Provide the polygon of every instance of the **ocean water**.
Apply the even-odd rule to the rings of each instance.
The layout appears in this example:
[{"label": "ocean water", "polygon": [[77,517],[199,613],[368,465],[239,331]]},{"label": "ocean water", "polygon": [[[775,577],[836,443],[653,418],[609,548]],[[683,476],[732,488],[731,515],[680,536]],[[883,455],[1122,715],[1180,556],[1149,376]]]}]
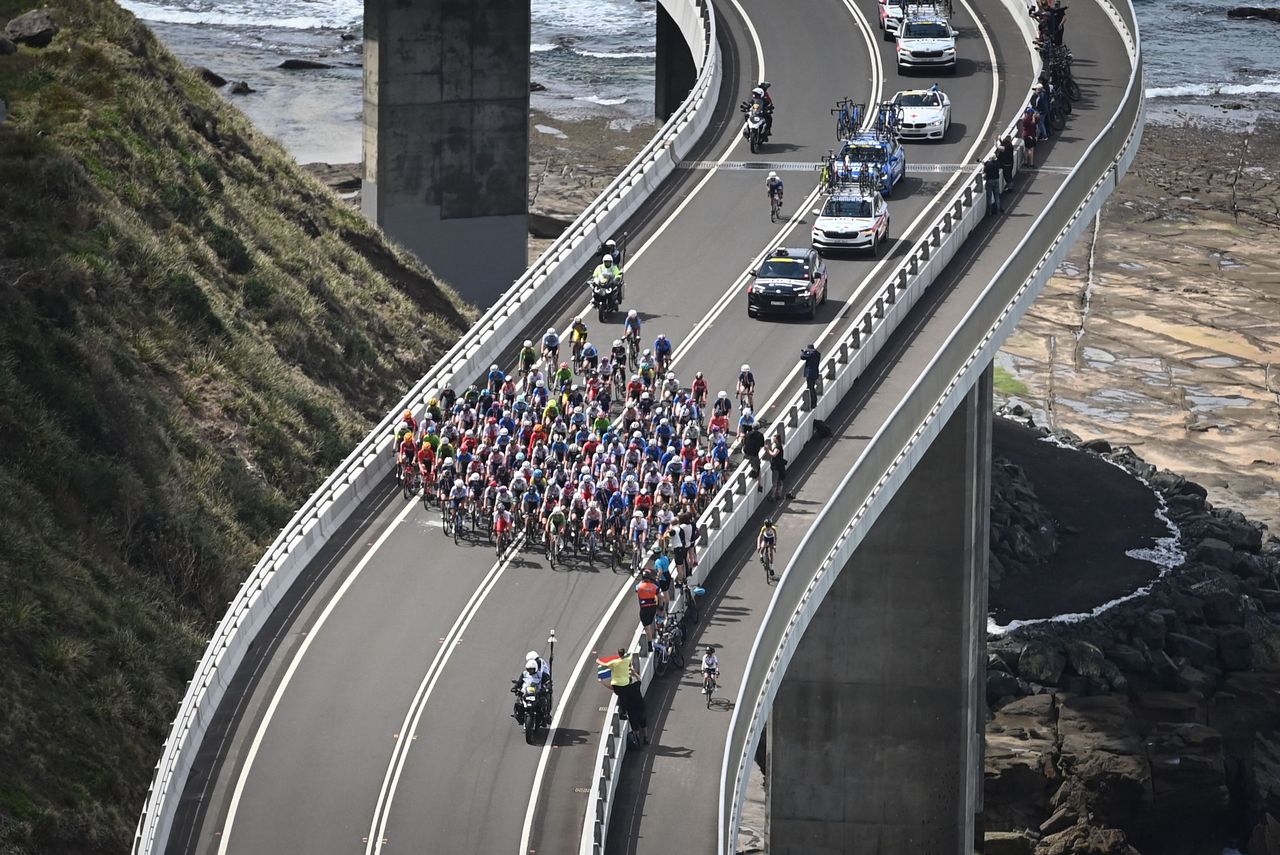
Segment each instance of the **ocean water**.
[{"label": "ocean water", "polygon": [[[256,91],[234,100],[264,132],[281,142],[301,161],[353,162],[360,160],[361,67],[363,0],[119,0],[120,4],[142,20],[185,62],[210,68],[230,80],[246,80]],[[653,116],[656,3],[652,0],[532,0],[531,79],[546,89],[531,95],[531,107],[560,120],[603,115],[627,125]],[[304,73],[279,71],[276,67],[283,59],[293,57],[317,59],[335,64],[334,68]]]},{"label": "ocean water", "polygon": [[[258,91],[235,101],[256,123],[302,161],[354,162],[360,159],[361,67],[361,26],[364,0],[120,0],[123,6],[148,23],[185,62],[209,67],[230,79],[245,80]],[[532,107],[560,120],[603,115],[624,124],[651,117],[653,107],[655,0],[532,0],[531,79],[547,89],[531,96]],[[1207,110],[1223,103],[1249,102],[1256,109],[1249,115],[1280,114],[1280,23],[1227,20],[1225,10],[1243,0],[1134,0],[1144,43],[1149,116],[1157,120],[1178,120],[1185,108]],[[333,61],[335,68],[303,73],[277,71],[275,67],[288,56]],[[1230,120],[1242,114],[1222,113]],[[1070,17],[1066,39],[1071,42]]]}]

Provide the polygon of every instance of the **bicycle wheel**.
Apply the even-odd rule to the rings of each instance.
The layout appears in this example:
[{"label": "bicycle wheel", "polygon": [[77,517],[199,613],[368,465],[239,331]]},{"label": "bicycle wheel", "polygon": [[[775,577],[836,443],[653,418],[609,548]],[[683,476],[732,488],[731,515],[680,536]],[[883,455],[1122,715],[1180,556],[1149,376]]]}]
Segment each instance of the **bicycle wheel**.
[{"label": "bicycle wheel", "polygon": [[1079,85],[1072,77],[1068,76],[1064,85],[1064,91],[1068,98],[1073,101],[1079,101],[1082,97],[1082,91]]},{"label": "bicycle wheel", "polygon": [[667,657],[665,648],[660,642],[654,645],[654,673],[655,677],[660,677],[666,674],[667,668]]},{"label": "bicycle wheel", "polygon": [[683,670],[686,663],[680,645],[673,640],[669,648],[669,655],[672,665],[677,669]]},{"label": "bicycle wheel", "polygon": [[463,514],[461,510],[455,510],[452,515],[453,519],[453,538],[455,545],[459,543],[460,540],[461,528],[463,524]]},{"label": "bicycle wheel", "polygon": [[453,532],[453,524],[452,515],[446,512],[442,514],[442,523],[444,532],[447,537],[452,536]]},{"label": "bicycle wheel", "polygon": [[686,585],[685,590],[685,620],[689,626],[696,626],[699,620],[700,614],[696,599],[691,590]]},{"label": "bicycle wheel", "polygon": [[716,688],[715,678],[709,675],[704,680],[704,687],[706,698],[706,706],[709,710],[712,704],[713,694]]},{"label": "bicycle wheel", "polygon": [[403,494],[406,500],[412,499],[416,490],[416,486],[412,478],[402,473],[401,479]]}]

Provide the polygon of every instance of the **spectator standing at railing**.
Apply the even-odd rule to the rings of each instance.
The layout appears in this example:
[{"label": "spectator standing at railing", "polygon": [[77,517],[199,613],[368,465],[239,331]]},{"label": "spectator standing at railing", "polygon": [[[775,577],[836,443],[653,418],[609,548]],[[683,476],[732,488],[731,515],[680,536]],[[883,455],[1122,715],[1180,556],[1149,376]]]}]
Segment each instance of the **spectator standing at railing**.
[{"label": "spectator standing at railing", "polygon": [[997,140],[996,146],[997,158],[1000,164],[1004,188],[1004,192],[1008,192],[1011,188],[1013,179],[1014,155],[1014,145],[1011,137],[1007,135]]},{"label": "spectator standing at railing", "polygon": [[625,648],[619,648],[616,657],[597,660],[600,667],[598,675],[602,683],[607,683],[618,698],[620,706],[634,730],[644,745],[649,743],[647,729],[647,708],[643,697],[641,678]]},{"label": "spectator standing at railing", "polygon": [[673,532],[672,541],[676,580],[679,581],[687,577],[688,573],[687,565],[689,552],[693,546],[695,534],[695,529],[692,513],[686,512],[681,514]]},{"label": "spectator standing at railing", "polygon": [[801,360],[803,364],[803,372],[809,396],[811,410],[816,407],[821,368],[821,353],[811,344],[801,352]]},{"label": "spectator standing at railing", "polygon": [[776,434],[768,452],[772,477],[772,485],[768,498],[772,501],[779,501],[788,496],[785,491],[786,473],[788,463],[784,454],[784,447]]},{"label": "spectator standing at railing", "polygon": [[986,202],[986,215],[1003,214],[1003,207],[1000,190],[1001,171],[997,153],[993,151],[983,163],[983,174]]},{"label": "spectator standing at railing", "polygon": [[1039,118],[1033,106],[1027,106],[1019,122],[1019,132],[1023,140],[1026,154],[1023,166],[1028,169],[1036,169],[1035,150],[1038,138]]}]

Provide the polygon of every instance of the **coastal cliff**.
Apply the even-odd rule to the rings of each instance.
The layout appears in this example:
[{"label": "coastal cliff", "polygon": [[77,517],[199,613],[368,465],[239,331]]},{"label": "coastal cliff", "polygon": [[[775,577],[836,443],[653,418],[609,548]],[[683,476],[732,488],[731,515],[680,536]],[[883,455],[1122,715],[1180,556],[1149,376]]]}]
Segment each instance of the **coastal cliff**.
[{"label": "coastal cliff", "polygon": [[[54,0],[43,17],[25,17],[0,43],[0,457],[0,852],[126,851],[160,746],[209,633],[244,576],[303,499],[470,323],[473,311],[265,138],[128,14],[108,0]],[[0,0],[0,25],[31,11],[30,3]]]}]

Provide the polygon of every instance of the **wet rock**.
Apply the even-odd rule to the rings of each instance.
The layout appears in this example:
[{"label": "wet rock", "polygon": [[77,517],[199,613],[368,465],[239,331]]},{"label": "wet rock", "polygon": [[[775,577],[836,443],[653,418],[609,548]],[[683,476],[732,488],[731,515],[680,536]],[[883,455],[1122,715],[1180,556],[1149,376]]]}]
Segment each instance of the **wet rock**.
[{"label": "wet rock", "polygon": [[1237,561],[1234,550],[1230,544],[1216,538],[1207,538],[1199,543],[1192,555],[1195,560],[1225,570],[1231,570]]},{"label": "wet rock", "polygon": [[1134,628],[1136,637],[1141,638],[1150,648],[1158,650],[1163,648],[1167,630],[1166,622],[1163,614],[1156,612],[1147,612],[1140,616]]},{"label": "wet rock", "polygon": [[1190,692],[1196,692],[1203,696],[1211,694],[1216,687],[1218,681],[1213,674],[1190,665],[1185,665],[1177,671],[1176,680],[1180,688]]},{"label": "wet rock", "polygon": [[1280,855],[1280,822],[1273,816],[1268,814],[1261,819],[1249,839],[1248,848],[1249,855]]},{"label": "wet rock", "polygon": [[1023,833],[1015,832],[985,832],[984,837],[984,855],[1032,855],[1035,843],[1030,837]]},{"label": "wet rock", "polygon": [[1267,20],[1275,22],[1280,22],[1280,8],[1264,8],[1243,6],[1241,7],[1233,7],[1227,11],[1227,17],[1231,19],[1240,19],[1249,20],[1256,19]]},{"label": "wet rock", "polygon": [[1018,672],[1020,676],[1031,682],[1057,686],[1066,665],[1066,658],[1058,645],[1054,642],[1036,640],[1027,643],[1023,648],[1018,658]]},{"label": "wet rock", "polygon": [[1082,677],[1100,681],[1107,679],[1106,659],[1100,649],[1087,641],[1079,640],[1071,640],[1066,643],[1066,650],[1069,663],[1072,670]]},{"label": "wet rock", "polygon": [[1171,655],[1185,658],[1195,665],[1211,665],[1217,662],[1217,652],[1214,647],[1189,636],[1176,633],[1169,633],[1166,638],[1166,649]]},{"label": "wet rock", "polygon": [[531,93],[540,92],[546,91],[546,86],[537,82],[531,81],[529,85],[529,90]]},{"label": "wet rock", "polygon": [[1081,824],[1059,833],[1044,838],[1039,842],[1034,850],[1035,855],[1139,855],[1138,851],[1129,845],[1124,832],[1114,828],[1097,828],[1092,826]]},{"label": "wet rock", "polygon": [[31,47],[40,48],[48,46],[59,30],[50,11],[45,8],[27,12],[10,20],[5,28],[5,35],[16,44],[25,44]]},{"label": "wet rock", "polygon": [[1015,698],[1027,694],[1024,684],[1016,677],[1003,671],[988,671],[986,683],[986,697],[989,708],[995,709],[1000,707],[1011,698]]},{"label": "wet rock", "polygon": [[291,58],[283,61],[277,66],[279,69],[290,70],[308,70],[329,69],[335,67],[331,64],[314,60]]},{"label": "wet rock", "polygon": [[12,41],[5,37],[0,36],[0,56],[13,54],[17,52],[17,47]]},{"label": "wet rock", "polygon": [[230,94],[241,95],[254,93],[256,90],[251,87],[246,81],[236,81],[230,88]]},{"label": "wet rock", "polygon": [[1239,625],[1243,623],[1244,613],[1240,598],[1231,592],[1223,590],[1209,590],[1202,592],[1197,590],[1201,603],[1202,612],[1206,621],[1214,625]]},{"label": "wet rock", "polygon": [[1112,451],[1111,443],[1104,439],[1093,439],[1081,443],[1079,447],[1083,450],[1090,451],[1099,454],[1110,454]]},{"label": "wet rock", "polygon": [[1148,659],[1140,649],[1127,644],[1116,644],[1108,652],[1109,657],[1124,671],[1137,672],[1147,671],[1149,665]]},{"label": "wet rock", "polygon": [[224,86],[227,82],[225,78],[208,68],[201,66],[196,66],[192,69],[205,82],[216,88]]},{"label": "wet rock", "polygon": [[1248,630],[1243,627],[1230,626],[1215,629],[1219,664],[1223,671],[1248,671],[1252,666],[1252,637]]}]

